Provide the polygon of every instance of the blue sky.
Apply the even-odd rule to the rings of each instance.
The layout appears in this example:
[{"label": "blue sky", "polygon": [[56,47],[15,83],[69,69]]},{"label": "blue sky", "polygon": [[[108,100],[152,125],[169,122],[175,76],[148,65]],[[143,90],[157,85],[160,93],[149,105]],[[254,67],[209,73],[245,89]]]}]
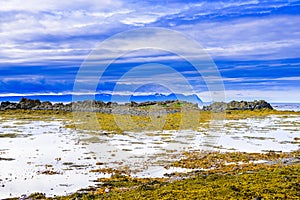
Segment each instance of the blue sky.
[{"label": "blue sky", "polygon": [[[197,41],[212,58],[216,64],[223,80],[225,88],[226,100],[245,100],[264,99],[274,102],[300,102],[300,1],[293,0],[285,1],[154,1],[82,0],[67,1],[49,0],[45,3],[35,0],[29,0],[25,2],[21,0],[2,0],[0,7],[0,96],[32,94],[71,94],[76,76],[81,64],[93,50],[103,41],[118,33],[142,27],[160,27],[178,31],[188,38]],[[199,97],[205,101],[210,101],[210,95],[201,77],[196,76],[187,62],[168,52],[157,51],[153,52],[135,52],[115,63],[106,73],[105,81],[99,84],[97,92],[110,92],[118,81],[130,67],[154,62],[173,67],[178,73],[182,74],[194,88]],[[145,77],[137,77],[133,82],[131,78],[121,83],[127,85],[141,83]],[[172,79],[167,70],[156,76]],[[155,89],[148,86],[149,92],[163,92]],[[125,87],[121,87],[125,89],[119,93],[129,94]],[[178,47],[185,45],[178,43]]]}]

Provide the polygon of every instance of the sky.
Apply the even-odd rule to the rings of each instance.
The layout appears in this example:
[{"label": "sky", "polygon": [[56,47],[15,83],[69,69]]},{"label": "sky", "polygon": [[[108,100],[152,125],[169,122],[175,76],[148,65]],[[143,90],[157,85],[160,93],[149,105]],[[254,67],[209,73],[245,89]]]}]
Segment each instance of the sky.
[{"label": "sky", "polygon": [[[236,1],[171,1],[99,0],[79,0],[67,1],[49,0],[45,3],[35,0],[2,0],[0,4],[0,96],[53,95],[73,94],[77,92],[132,94],[172,93],[196,94],[204,101],[212,101],[212,92],[207,81],[218,77],[222,79],[226,101],[264,99],[271,102],[300,102],[300,1],[294,0],[285,1],[281,0],[265,1],[252,0]],[[181,55],[186,52],[200,60],[203,55],[208,63],[214,63],[216,72],[214,76],[205,74],[205,69],[200,73],[187,58]],[[93,63],[97,66],[112,58],[114,60],[99,78],[99,72],[89,72],[85,79],[81,79],[83,75],[78,76],[84,65]],[[94,91],[87,90],[74,90],[75,82],[83,84],[98,83]],[[138,46],[160,44],[163,48],[137,49]],[[200,45],[203,51],[201,55],[195,55],[196,50],[189,45]],[[169,45],[179,48],[175,52],[165,49]],[[170,33],[164,38],[159,38],[165,30]],[[95,54],[101,57],[93,60]],[[180,40],[181,36],[188,40]],[[114,58],[120,53],[121,57]],[[141,30],[143,34],[135,32]]]}]

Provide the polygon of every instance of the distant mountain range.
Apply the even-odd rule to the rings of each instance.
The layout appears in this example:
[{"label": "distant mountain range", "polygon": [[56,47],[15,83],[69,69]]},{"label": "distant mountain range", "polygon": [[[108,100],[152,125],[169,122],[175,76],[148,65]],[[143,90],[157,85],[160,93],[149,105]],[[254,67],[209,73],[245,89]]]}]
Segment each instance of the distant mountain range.
[{"label": "distant mountain range", "polygon": [[200,107],[203,103],[202,101],[197,95],[193,95],[173,94],[175,93],[168,94],[164,94],[158,93],[147,95],[123,95],[117,94],[111,95],[113,94],[101,93],[103,94],[98,94],[94,95],[90,94],[84,94],[79,95],[65,94],[60,95],[56,94],[50,95],[28,95],[20,96],[22,95],[10,96],[0,96],[0,102],[7,101],[15,102],[19,102],[22,97],[26,98],[35,99],[39,99],[40,101],[61,102],[67,102],[87,100],[92,100],[94,99],[98,101],[109,102],[127,103],[133,101],[137,102],[156,101],[177,100],[190,102],[193,103],[197,103]]}]

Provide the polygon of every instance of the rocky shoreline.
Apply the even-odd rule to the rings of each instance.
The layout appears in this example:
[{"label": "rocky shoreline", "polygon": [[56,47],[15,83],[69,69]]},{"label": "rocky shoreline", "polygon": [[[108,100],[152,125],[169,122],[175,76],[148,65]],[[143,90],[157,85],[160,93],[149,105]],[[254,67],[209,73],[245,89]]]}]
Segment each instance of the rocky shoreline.
[{"label": "rocky shoreline", "polygon": [[89,100],[67,103],[68,104],[60,103],[52,103],[48,101],[41,102],[40,100],[35,100],[23,98],[17,103],[9,102],[10,101],[1,102],[0,109],[1,111],[10,110],[45,110],[64,111],[69,112],[73,111],[86,112],[93,112],[119,114],[126,114],[137,115],[148,114],[152,112],[163,114],[164,113],[173,113],[180,112],[183,110],[198,110],[218,112],[222,112],[228,110],[261,110],[266,109],[273,110],[273,107],[267,102],[263,100],[250,102],[244,101],[232,101],[228,103],[222,102],[215,102],[208,106],[205,106],[201,109],[198,108],[198,104],[193,104],[193,103],[175,100],[165,101],[160,102],[152,101],[144,102],[140,103],[134,102],[124,104],[120,104],[113,102],[108,102],[106,103],[102,101]]},{"label": "rocky shoreline", "polygon": [[255,100],[251,102],[245,101],[232,101],[228,103],[222,102],[216,102],[208,106],[204,106],[203,109],[204,110],[213,111],[217,111],[234,110],[261,110],[266,109],[273,110],[274,108],[267,102],[263,100],[258,100],[260,101]]}]

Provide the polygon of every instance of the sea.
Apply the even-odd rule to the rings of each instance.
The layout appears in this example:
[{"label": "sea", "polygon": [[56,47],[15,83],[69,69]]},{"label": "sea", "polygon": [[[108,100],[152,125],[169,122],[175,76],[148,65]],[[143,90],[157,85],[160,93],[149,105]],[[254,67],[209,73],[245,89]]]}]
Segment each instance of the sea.
[{"label": "sea", "polygon": [[284,111],[282,110],[295,111],[300,111],[300,103],[270,103],[271,105],[274,109]]}]

